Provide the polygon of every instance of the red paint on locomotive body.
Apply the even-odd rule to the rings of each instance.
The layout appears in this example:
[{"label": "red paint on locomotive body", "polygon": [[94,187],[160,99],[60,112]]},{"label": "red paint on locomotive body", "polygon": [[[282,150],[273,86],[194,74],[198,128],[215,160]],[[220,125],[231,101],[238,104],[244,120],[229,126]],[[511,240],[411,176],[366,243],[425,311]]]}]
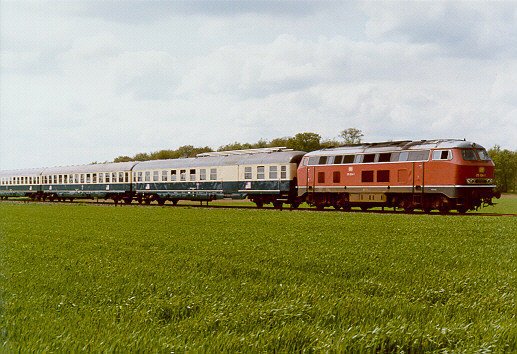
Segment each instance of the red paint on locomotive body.
[{"label": "red paint on locomotive body", "polygon": [[298,197],[320,208],[331,206],[338,208],[349,208],[356,205],[365,208],[378,206],[401,207],[409,211],[417,208],[429,211],[436,209],[445,212],[454,209],[462,213],[485,204],[492,204],[492,197],[498,197],[494,182],[494,165],[483,147],[475,143],[462,140],[409,141],[364,144],[319,150],[306,154],[298,168]]}]

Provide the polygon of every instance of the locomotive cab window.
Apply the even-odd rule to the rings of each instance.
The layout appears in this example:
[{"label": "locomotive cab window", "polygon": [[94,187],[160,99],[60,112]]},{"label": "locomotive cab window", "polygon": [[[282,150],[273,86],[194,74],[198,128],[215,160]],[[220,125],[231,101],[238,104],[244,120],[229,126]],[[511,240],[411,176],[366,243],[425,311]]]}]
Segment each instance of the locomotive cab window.
[{"label": "locomotive cab window", "polygon": [[343,159],[343,156],[335,156],[334,158],[334,162],[332,163],[337,164],[341,164]]},{"label": "locomotive cab window", "polygon": [[319,159],[318,164],[322,165],[327,164],[327,158],[329,157],[325,156],[320,156]]},{"label": "locomotive cab window", "polygon": [[381,162],[390,162],[391,160],[391,153],[382,153],[378,155],[380,156],[379,157],[378,161]]},{"label": "locomotive cab window", "polygon": [[461,149],[463,160],[468,161],[477,161],[477,156],[474,150],[472,149]]},{"label": "locomotive cab window", "polygon": [[363,157],[363,161],[361,162],[366,163],[371,163],[375,162],[375,160],[376,154],[365,154]]},{"label": "locomotive cab window", "polygon": [[479,155],[480,160],[485,161],[490,161],[491,159],[489,155],[485,149],[477,149],[478,157]]}]

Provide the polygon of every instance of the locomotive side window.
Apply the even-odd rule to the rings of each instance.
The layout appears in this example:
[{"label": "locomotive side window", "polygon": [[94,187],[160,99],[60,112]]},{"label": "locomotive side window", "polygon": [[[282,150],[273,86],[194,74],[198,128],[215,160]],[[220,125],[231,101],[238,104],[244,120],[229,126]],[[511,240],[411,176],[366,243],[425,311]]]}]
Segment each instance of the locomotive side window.
[{"label": "locomotive side window", "polygon": [[375,155],[377,154],[365,154],[363,158],[363,163],[371,163],[375,161]]},{"label": "locomotive side window", "polygon": [[477,152],[479,156],[480,160],[485,161],[490,161],[491,159],[486,150],[484,149],[477,149]]},{"label": "locomotive side window", "polygon": [[250,167],[245,167],[245,172],[244,170],[245,175],[244,178],[247,179],[252,179],[252,168]]},{"label": "locomotive side window", "polygon": [[390,162],[391,160],[391,153],[383,153],[379,154],[379,160],[377,161],[382,162]]},{"label": "locomotive side window", "polygon": [[450,150],[434,150],[432,156],[432,160],[451,160],[452,158],[452,154]]},{"label": "locomotive side window", "polygon": [[354,163],[355,155],[345,155],[343,158],[343,164],[349,164]]},{"label": "locomotive side window", "polygon": [[317,165],[319,162],[320,157],[318,156],[312,156],[314,157],[310,157],[309,161],[309,165]]},{"label": "locomotive side window", "polygon": [[327,163],[327,158],[329,157],[325,156],[320,156],[319,159],[318,164],[323,165]]},{"label": "locomotive side window", "polygon": [[390,180],[390,171],[388,170],[378,170],[377,173],[377,182],[389,182]]},{"label": "locomotive side window", "polygon": [[361,176],[361,181],[364,182],[373,182],[374,180],[374,171],[362,171]]},{"label": "locomotive side window", "polygon": [[343,156],[335,156],[334,160],[334,164],[341,164],[342,162]]},{"label": "locomotive side window", "polygon": [[333,174],[333,183],[339,183],[341,182],[340,177],[340,171],[334,171]]},{"label": "locomotive side window", "polygon": [[462,156],[465,161],[475,161],[477,160],[477,156],[473,149],[462,149]]}]

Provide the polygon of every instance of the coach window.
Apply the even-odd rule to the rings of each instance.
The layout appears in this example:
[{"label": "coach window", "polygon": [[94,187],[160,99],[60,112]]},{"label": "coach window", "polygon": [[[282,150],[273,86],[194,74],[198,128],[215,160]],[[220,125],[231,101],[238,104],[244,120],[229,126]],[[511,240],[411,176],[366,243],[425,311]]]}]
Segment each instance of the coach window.
[{"label": "coach window", "polygon": [[186,170],[182,169],[184,170],[180,170],[180,180],[182,181],[186,181]]},{"label": "coach window", "polygon": [[98,176],[98,182],[100,183],[104,183],[104,173],[99,173]]},{"label": "coach window", "polygon": [[162,181],[167,181],[167,170],[162,170]]},{"label": "coach window", "polygon": [[194,169],[190,169],[190,181],[195,181],[196,179],[196,170]]},{"label": "coach window", "polygon": [[92,176],[92,183],[97,183],[97,173],[93,173]]},{"label": "coach window", "polygon": [[124,173],[125,177],[125,181],[127,184],[130,180],[129,176],[129,172],[126,172]]},{"label": "coach window", "polygon": [[210,180],[217,180],[217,170],[216,168],[212,168],[210,171]]},{"label": "coach window", "polygon": [[115,172],[114,171],[111,175],[111,179],[112,183],[116,183],[117,181],[117,173]]},{"label": "coach window", "polygon": [[68,184],[68,175],[65,175],[63,176],[64,180],[64,184]]},{"label": "coach window", "polygon": [[258,166],[257,169],[257,179],[265,179],[265,167],[263,166]]},{"label": "coach window", "polygon": [[283,165],[285,166],[281,166],[281,179],[287,179],[287,166]]},{"label": "coach window", "polygon": [[334,171],[333,174],[333,183],[340,183],[340,171]]},{"label": "coach window", "polygon": [[270,166],[269,169],[269,179],[276,179],[278,178],[277,167],[278,166]]},{"label": "coach window", "polygon": [[200,174],[199,179],[202,181],[206,180],[206,169],[200,169]]},{"label": "coach window", "polygon": [[252,179],[252,168],[250,167],[245,167],[244,174],[245,172],[244,178],[247,179]]},{"label": "coach window", "polygon": [[91,174],[86,174],[86,183],[91,183]]},{"label": "coach window", "polygon": [[373,182],[374,180],[374,171],[362,171],[361,176],[361,182]]},{"label": "coach window", "polygon": [[157,171],[153,171],[153,181],[159,181],[159,171],[155,170]]},{"label": "coach window", "polygon": [[177,179],[177,171],[175,170],[171,170],[171,181],[176,181]]},{"label": "coach window", "polygon": [[151,180],[151,172],[149,171],[145,171],[145,182],[150,182]]}]

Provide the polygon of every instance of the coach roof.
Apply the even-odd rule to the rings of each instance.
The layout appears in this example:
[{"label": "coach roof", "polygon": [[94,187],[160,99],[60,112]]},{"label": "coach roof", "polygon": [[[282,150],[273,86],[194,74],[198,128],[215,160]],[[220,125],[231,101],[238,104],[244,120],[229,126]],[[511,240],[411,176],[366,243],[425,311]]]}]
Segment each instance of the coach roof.
[{"label": "coach roof", "polygon": [[43,170],[42,173],[44,175],[64,174],[85,173],[108,172],[128,171],[132,169],[136,162],[121,162],[119,163],[107,163],[97,164],[81,165],[73,166],[51,167]]},{"label": "coach roof", "polygon": [[153,160],[138,163],[134,168],[133,171],[144,170],[186,168],[205,167],[218,166],[268,164],[291,163],[298,163],[306,152],[296,151],[281,151],[279,152],[272,152],[249,154],[243,154],[215,156],[207,156],[188,158],[161,160]]}]

